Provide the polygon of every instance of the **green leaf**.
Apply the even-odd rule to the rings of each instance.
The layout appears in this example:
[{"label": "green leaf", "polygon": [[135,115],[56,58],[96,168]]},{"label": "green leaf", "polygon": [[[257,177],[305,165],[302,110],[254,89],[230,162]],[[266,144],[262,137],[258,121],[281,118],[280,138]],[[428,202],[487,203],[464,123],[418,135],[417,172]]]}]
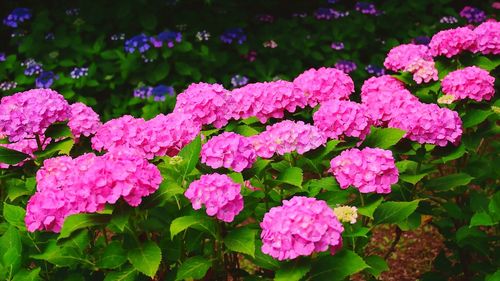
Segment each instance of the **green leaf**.
[{"label": "green leaf", "polygon": [[303,175],[303,170],[297,167],[289,167],[280,173],[280,174],[277,179],[278,181],[302,188]]},{"label": "green leaf", "polygon": [[99,268],[111,269],[119,267],[127,261],[127,255],[125,251],[122,247],[120,242],[114,241],[107,245],[97,264]]},{"label": "green leaf", "polygon": [[453,174],[442,177],[436,178],[430,180],[425,184],[426,188],[432,189],[435,191],[446,191],[451,189],[455,187],[462,186],[469,184],[473,178],[469,175],[465,173],[456,173],[458,174]]},{"label": "green leaf", "polygon": [[45,159],[51,157],[57,154],[69,155],[70,152],[73,147],[74,143],[74,139],[68,138],[61,141],[57,142],[50,143],[43,151],[38,151],[34,153],[38,159],[36,160]]},{"label": "green leaf", "polygon": [[95,213],[96,214],[77,214],[71,215],[65,218],[64,223],[59,236],[57,240],[69,237],[74,231],[84,228],[99,225],[103,225],[107,223],[111,219],[110,215],[99,214]]},{"label": "green leaf", "polygon": [[393,128],[379,128],[372,127],[371,132],[367,137],[363,143],[363,146],[370,147],[376,147],[384,149],[387,149],[394,145],[398,143],[400,139],[405,135],[405,131],[399,129]]},{"label": "green leaf", "polygon": [[365,258],[366,263],[370,266],[365,270],[367,271],[375,277],[377,278],[380,277],[381,273],[385,271],[389,270],[388,264],[387,263],[384,259],[379,256],[375,255],[372,255]]},{"label": "green leaf", "polygon": [[187,64],[183,62],[176,62],[175,64],[175,68],[177,73],[183,76],[190,76],[192,72],[192,71],[191,67]]},{"label": "green leaf", "polygon": [[183,179],[190,173],[193,171],[199,161],[201,148],[201,140],[200,136],[197,136],[192,142],[187,145],[180,151],[178,155],[183,158],[183,162],[184,164],[182,170]]},{"label": "green leaf", "polygon": [[161,251],[157,244],[153,241],[146,241],[146,242],[131,249],[128,253],[128,259],[135,269],[141,272],[150,277],[154,277],[157,271],[161,261]]},{"label": "green leaf", "polygon": [[485,211],[481,211],[476,213],[472,216],[469,227],[480,226],[491,226],[496,224],[488,213],[484,212]]},{"label": "green leaf", "polygon": [[470,62],[471,64],[479,67],[490,72],[500,65],[500,60],[497,59],[493,61],[488,58],[484,56],[477,56]]},{"label": "green leaf", "polygon": [[470,109],[469,111],[468,109],[465,115],[462,119],[464,128],[470,128],[477,125],[481,123],[485,120],[492,114],[493,114],[493,111],[489,110]]},{"label": "green leaf", "polygon": [[489,203],[488,206],[488,210],[490,214],[490,215],[497,223],[500,219],[500,192],[496,192],[491,198]]},{"label": "green leaf", "polygon": [[374,212],[374,224],[386,224],[397,223],[402,221],[408,218],[417,208],[420,200],[415,200],[410,202],[394,202],[394,201],[382,203]]},{"label": "green leaf", "polygon": [[312,269],[309,276],[308,280],[317,281],[338,281],[343,280],[347,277],[356,273],[368,267],[368,265],[364,262],[362,258],[355,253],[348,250],[344,250],[339,252],[332,256],[322,256],[312,265]]},{"label": "green leaf", "polygon": [[274,281],[298,281],[302,279],[310,270],[311,268],[311,264],[301,263],[297,261],[293,261],[295,262],[288,262],[281,266],[279,270],[277,270],[275,276]]},{"label": "green leaf", "polygon": [[30,157],[29,155],[18,151],[6,148],[2,146],[0,146],[0,163],[4,163],[6,164],[13,165],[17,164]]},{"label": "green leaf", "polygon": [[414,185],[424,178],[427,174],[428,173],[423,173],[421,174],[416,175],[406,174],[401,174],[399,177],[402,181],[410,183]]},{"label": "green leaf", "polygon": [[373,219],[373,214],[379,205],[382,203],[383,199],[384,198],[382,198],[377,199],[377,200],[367,204],[364,206],[358,207],[358,213],[362,215],[366,216],[372,219]]},{"label": "green leaf", "polygon": [[9,226],[5,233],[0,238],[0,265],[3,265],[5,269],[11,272],[16,272],[19,268],[21,264],[22,252],[22,246],[21,237],[18,229],[12,226]]},{"label": "green leaf", "polygon": [[185,280],[194,279],[198,280],[203,278],[208,270],[212,265],[211,261],[204,257],[199,256],[195,256],[188,259],[183,263],[180,266],[177,272],[176,280]]},{"label": "green leaf", "polygon": [[29,271],[25,269],[22,269],[16,273],[16,274],[12,280],[13,281],[35,281],[42,280],[39,275],[41,269],[39,267]]},{"label": "green leaf", "polygon": [[253,128],[247,125],[241,125],[237,127],[236,126],[235,132],[246,137],[249,137],[258,134],[259,132]]},{"label": "green leaf", "polygon": [[224,243],[229,250],[242,253],[247,254],[253,257],[255,256],[255,237],[257,230],[245,227],[241,227],[233,230],[224,238]]},{"label": "green leaf", "polygon": [[6,221],[13,226],[14,226],[21,230],[26,230],[26,228],[24,220],[26,212],[24,209],[18,206],[12,205],[9,204],[4,202],[3,207],[3,216]]},{"label": "green leaf", "polygon": [[117,272],[111,272],[107,273],[105,278],[104,281],[132,281],[136,280],[137,272],[138,271],[134,268],[129,266],[129,267]]},{"label": "green leaf", "polygon": [[51,125],[50,125],[45,132],[45,136],[54,139],[64,138],[69,137],[73,138],[74,137],[72,134],[70,129],[67,124],[63,123],[55,123]]},{"label": "green leaf", "polygon": [[94,265],[84,258],[81,257],[81,254],[76,251],[70,249],[65,247],[62,248],[57,245],[55,240],[50,240],[49,244],[42,254],[37,254],[29,256],[34,259],[43,260],[47,261],[58,266],[64,267],[67,266],[72,266],[78,263],[90,265]]},{"label": "green leaf", "polygon": [[209,233],[215,237],[216,235],[215,226],[214,222],[205,216],[201,215],[199,216],[187,216],[179,217],[173,220],[170,227],[171,238],[172,240],[174,236],[190,227],[192,227]]}]

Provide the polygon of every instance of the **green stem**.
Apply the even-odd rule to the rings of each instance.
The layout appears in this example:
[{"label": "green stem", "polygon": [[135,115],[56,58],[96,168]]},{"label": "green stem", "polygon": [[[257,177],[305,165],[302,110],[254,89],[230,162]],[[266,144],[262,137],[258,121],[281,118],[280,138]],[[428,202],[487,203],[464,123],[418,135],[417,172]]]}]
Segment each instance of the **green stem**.
[{"label": "green stem", "polygon": [[35,137],[38,149],[38,151],[42,151],[43,150],[43,146],[41,142],[40,137],[37,133],[35,136]]}]

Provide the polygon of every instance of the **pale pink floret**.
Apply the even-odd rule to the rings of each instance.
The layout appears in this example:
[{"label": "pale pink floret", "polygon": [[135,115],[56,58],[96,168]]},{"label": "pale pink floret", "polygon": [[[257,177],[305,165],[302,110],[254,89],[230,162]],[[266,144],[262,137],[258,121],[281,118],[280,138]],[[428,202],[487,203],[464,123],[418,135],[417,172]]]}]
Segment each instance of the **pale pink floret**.
[{"label": "pale pink floret", "polygon": [[432,60],[418,59],[408,64],[404,70],[409,72],[413,74],[413,80],[418,84],[424,83],[428,83],[431,81],[438,81],[438,72],[435,66],[435,62]]},{"label": "pale pink floret", "polygon": [[333,68],[327,68],[323,67],[316,70],[313,68],[306,71],[299,75],[293,82],[296,87],[306,96],[308,105],[313,107],[320,103],[322,103],[334,99],[346,100],[349,98],[350,94],[354,92],[354,84],[352,79],[347,74],[340,70]]},{"label": "pale pink floret", "polygon": [[439,32],[433,36],[429,44],[430,52],[434,57],[443,55],[450,58],[464,51],[473,50],[475,49],[476,39],[476,34],[468,27],[460,27],[458,28],[445,30]]},{"label": "pale pink floret", "polygon": [[7,136],[11,142],[16,142],[26,138],[32,138],[36,135],[42,136],[46,129],[53,123],[67,120],[70,115],[70,109],[69,105],[63,96],[52,90],[48,89],[36,89],[18,93],[11,96],[6,96],[1,99],[0,104],[0,132]]},{"label": "pale pink floret", "polygon": [[75,103],[71,105],[71,115],[69,119],[68,125],[73,135],[78,138],[82,135],[86,137],[95,134],[97,130],[102,124],[100,121],[99,116],[91,107],[89,107],[82,103]]},{"label": "pale pink floret", "polygon": [[496,55],[500,54],[500,22],[493,21],[489,21],[481,24],[473,30],[476,37],[476,43],[471,50],[476,53],[479,52],[483,54],[492,54]]},{"label": "pale pink floret", "polygon": [[445,94],[454,96],[454,100],[468,99],[472,99],[479,102],[485,100],[489,100],[495,95],[495,87],[494,89],[495,78],[489,74],[489,72],[480,68],[475,66],[471,66],[451,72],[442,80],[442,89]]},{"label": "pale pink floret", "polygon": [[193,209],[197,210],[202,208],[203,204],[206,209],[206,214],[210,216],[215,216],[220,220],[227,222],[232,222],[235,216],[239,214],[243,209],[243,198],[240,193],[241,185],[234,182],[229,176],[215,173],[214,174],[202,175],[199,180],[193,181],[189,186],[184,195],[191,201]]},{"label": "pale pink floret", "polygon": [[367,110],[365,105],[349,101],[333,100],[322,104],[318,111],[315,112],[313,116],[314,124],[326,137],[333,139],[338,139],[344,137],[356,137],[362,139],[364,139],[369,132],[372,122],[367,114]]},{"label": "pale pink floret", "polygon": [[304,108],[307,102],[305,96],[295,88],[293,83],[279,80],[280,81],[257,83],[250,84],[236,89],[231,92],[229,108],[233,110],[233,118],[237,120],[253,117],[257,117],[261,123],[265,123],[269,118],[283,118],[285,112],[294,112],[298,108]]},{"label": "pale pink floret", "polygon": [[372,77],[364,81],[361,90],[362,95],[365,93],[372,92],[393,91],[406,89],[403,82],[389,75],[384,75],[377,77]]},{"label": "pale pink floret", "polygon": [[229,93],[223,86],[218,84],[198,83],[192,83],[185,91],[178,95],[174,111],[176,113],[182,113],[190,115],[194,122],[204,125],[212,125],[217,128],[220,128],[226,125],[231,117],[231,111],[228,107]]},{"label": "pale pink floret", "polygon": [[306,197],[296,196],[288,200],[283,200],[282,206],[274,207],[269,210],[264,216],[263,220],[260,224],[262,231],[261,235],[262,243],[262,252],[271,256],[276,259],[281,260],[295,259],[300,256],[309,256],[313,254],[326,251],[330,248],[333,254],[340,246],[342,242],[341,234],[344,229],[332,210],[324,201]]},{"label": "pale pink floret", "polygon": [[385,194],[391,192],[391,185],[397,183],[399,174],[391,151],[377,148],[367,148],[361,150],[354,148],[344,151],[338,156],[331,160],[329,172],[333,173],[339,183],[341,188],[345,189],[351,186],[358,188],[361,193],[372,193],[370,192]]},{"label": "pale pink floret", "polygon": [[299,154],[303,154],[320,146],[325,144],[327,140],[324,134],[317,128],[301,121],[285,120],[267,127],[265,131],[257,135],[250,137],[251,142],[256,151],[258,156],[264,158],[270,158],[275,154],[283,155],[290,152],[295,151]]},{"label": "pale pink floret", "polygon": [[406,70],[410,65],[415,63],[415,61],[423,59],[424,60],[433,60],[429,53],[429,49],[426,45],[408,44],[402,44],[391,49],[388,54],[384,62],[384,66],[388,69],[395,71]]},{"label": "pale pink floret", "polygon": [[201,153],[201,162],[204,163],[213,168],[218,168],[223,167],[232,169],[237,172],[241,172],[245,169],[250,168],[255,161],[257,156],[253,147],[249,139],[243,136],[230,132],[226,132],[214,137],[213,137],[206,143],[202,146]]}]

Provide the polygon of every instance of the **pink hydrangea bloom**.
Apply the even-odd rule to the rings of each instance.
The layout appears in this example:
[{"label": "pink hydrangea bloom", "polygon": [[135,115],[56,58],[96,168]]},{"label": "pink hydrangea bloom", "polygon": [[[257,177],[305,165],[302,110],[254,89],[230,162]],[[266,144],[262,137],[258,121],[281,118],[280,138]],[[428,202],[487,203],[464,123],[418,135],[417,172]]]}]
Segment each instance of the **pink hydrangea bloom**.
[{"label": "pink hydrangea bloom", "polygon": [[306,71],[299,75],[293,82],[295,86],[303,92],[307,99],[307,103],[311,106],[315,106],[319,103],[322,103],[334,99],[347,100],[352,92],[354,92],[354,84],[352,79],[347,74],[340,70],[333,68],[327,68],[323,67],[316,70],[313,68]]},{"label": "pink hydrangea bloom", "polygon": [[262,243],[262,252],[271,256],[276,259],[281,260],[294,259],[300,256],[309,256],[316,253],[327,251],[329,248],[336,251],[341,243],[341,234],[344,229],[332,210],[324,201],[306,197],[296,196],[288,200],[283,200],[283,205],[271,208],[264,216],[263,220],[260,224],[262,231],[261,235]]},{"label": "pink hydrangea bloom", "polygon": [[313,116],[314,124],[326,137],[334,139],[340,138],[344,136],[364,139],[369,132],[372,122],[367,114],[367,110],[365,105],[349,101],[333,100],[322,104],[318,111],[315,112]]},{"label": "pink hydrangea bloom", "polygon": [[388,54],[384,62],[384,66],[388,69],[395,71],[406,70],[410,65],[415,63],[415,61],[420,60],[431,60],[432,58],[429,53],[428,47],[424,45],[408,44],[402,44],[391,49]]},{"label": "pink hydrangea bloom", "polygon": [[492,54],[496,55],[500,54],[500,22],[493,21],[489,21],[481,24],[474,29],[474,33],[476,36],[476,43],[471,50],[474,52],[479,52],[483,54]]},{"label": "pink hydrangea bloom", "polygon": [[494,95],[495,91],[494,86],[495,78],[489,74],[489,72],[480,68],[475,66],[471,66],[451,72],[442,80],[442,89],[444,93],[455,97],[455,100],[459,100],[468,98],[479,102],[485,100],[490,100]]},{"label": "pink hydrangea bloom", "polygon": [[449,143],[456,144],[460,141],[462,133],[462,122],[457,112],[451,110],[446,108],[441,108],[435,104],[431,104],[415,103],[414,105],[406,108],[406,110],[401,112],[397,117],[390,120],[388,126],[394,128],[398,128],[406,131],[405,137],[411,140],[422,144],[425,143],[434,144],[440,146],[445,146]]},{"label": "pink hydrangea bloom", "polygon": [[124,115],[124,116],[111,120],[100,126],[91,141],[92,143],[92,148],[98,151],[106,150],[109,151],[119,150],[123,148],[135,148],[139,147],[140,143],[138,136],[140,135],[145,126],[145,120],[141,118],[135,118],[129,115]]},{"label": "pink hydrangea bloom", "polygon": [[241,212],[243,208],[243,198],[240,193],[241,185],[234,182],[229,176],[215,173],[214,174],[202,175],[199,180],[193,181],[189,186],[184,195],[191,201],[193,209],[198,210],[205,204],[206,210],[206,214],[210,216],[215,216],[220,220],[227,222],[232,222],[235,216]]},{"label": "pink hydrangea bloom", "polygon": [[66,217],[72,214],[83,213],[91,213],[102,210],[106,203],[115,203],[119,198],[123,198],[130,206],[138,206],[143,198],[157,190],[162,180],[159,170],[140,156],[136,155],[133,151],[124,149],[118,152],[108,153],[102,156],[97,156],[93,154],[86,154],[74,159],[67,156],[58,157],[45,160],[42,168],[36,174],[37,186],[37,191],[28,202],[25,222],[29,231],[44,230],[59,232]]},{"label": "pink hydrangea bloom", "polygon": [[177,101],[173,112],[183,113],[192,116],[193,121],[200,124],[205,125],[213,124],[215,128],[220,128],[226,125],[231,117],[231,111],[228,107],[228,101],[229,92],[223,86],[219,84],[197,83],[193,83],[183,92],[177,96]]},{"label": "pink hydrangea bloom", "polygon": [[364,81],[361,90],[361,95],[368,93],[373,93],[387,91],[392,91],[401,90],[405,89],[404,83],[397,79],[389,75],[385,75],[377,77],[372,77]]},{"label": "pink hydrangea bloom", "polygon": [[11,96],[6,96],[1,99],[0,104],[0,131],[4,133],[8,137],[11,142],[16,142],[25,138],[31,138],[35,135],[43,135],[46,129],[53,123],[67,120],[70,115],[70,108],[63,96],[52,90],[48,89],[36,89],[18,93]]},{"label": "pink hydrangea bloom", "polygon": [[439,32],[433,36],[429,45],[430,51],[433,56],[438,56],[442,55],[450,58],[458,54],[463,51],[470,50],[474,50],[476,42],[476,34],[470,28],[466,27],[459,27],[459,28],[444,30]]},{"label": "pink hydrangea bloom", "polygon": [[432,60],[418,59],[408,64],[405,70],[413,74],[413,80],[418,84],[427,83],[433,80],[436,81],[438,80],[438,72],[435,66],[435,62]]},{"label": "pink hydrangea bloom", "polygon": [[304,108],[306,104],[306,99],[302,92],[298,91],[291,82],[284,81],[280,81],[257,83],[250,84],[232,91],[230,101],[234,119],[242,119],[252,117],[257,117],[263,124],[270,118],[283,118],[285,111],[294,112],[297,107]]},{"label": "pink hydrangea bloom", "polygon": [[268,126],[265,131],[257,135],[250,137],[251,142],[256,151],[258,156],[264,158],[271,158],[276,153],[281,155],[295,151],[300,154],[305,153],[318,147],[325,144],[327,140],[325,136],[315,127],[300,121],[283,120],[284,121]]},{"label": "pink hydrangea bloom", "polygon": [[361,193],[369,193],[373,192],[383,194],[391,192],[391,185],[397,183],[399,174],[391,151],[378,148],[367,148],[361,150],[354,148],[344,151],[338,156],[331,160],[329,172],[333,173],[339,183],[341,188],[345,189],[351,186],[358,188]]},{"label": "pink hydrangea bloom", "polygon": [[247,168],[250,168],[256,160],[256,153],[249,139],[243,136],[230,132],[226,132],[214,137],[213,137],[206,143],[202,146],[201,153],[201,162],[204,163],[213,168],[219,168],[221,167],[230,168],[237,172],[240,172]]},{"label": "pink hydrangea bloom", "polygon": [[102,125],[100,121],[99,116],[91,107],[89,107],[82,103],[75,103],[71,105],[71,115],[69,119],[68,125],[73,135],[78,138],[82,135],[88,137],[93,134],[95,134],[98,128]]}]

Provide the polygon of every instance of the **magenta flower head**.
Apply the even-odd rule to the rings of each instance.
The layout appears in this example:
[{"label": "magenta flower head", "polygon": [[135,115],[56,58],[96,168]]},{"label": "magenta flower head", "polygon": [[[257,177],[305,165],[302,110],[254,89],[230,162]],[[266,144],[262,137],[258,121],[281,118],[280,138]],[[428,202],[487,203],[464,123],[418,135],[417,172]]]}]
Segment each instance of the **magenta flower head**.
[{"label": "magenta flower head", "polygon": [[213,137],[206,143],[202,146],[201,153],[201,162],[215,169],[221,167],[230,168],[237,172],[240,172],[252,166],[256,159],[256,153],[249,139],[243,136],[230,132],[226,132],[214,137]]},{"label": "magenta flower head", "polygon": [[391,192],[391,185],[397,183],[399,174],[391,151],[378,148],[367,148],[361,150],[354,148],[344,151],[338,156],[331,160],[329,172],[333,173],[339,183],[341,188],[345,189],[351,186],[358,188],[361,193],[370,193],[372,192],[384,194]]},{"label": "magenta flower head", "polygon": [[383,65],[388,69],[395,71],[405,70],[408,66],[416,61],[421,59],[428,60],[432,60],[432,57],[430,56],[428,47],[424,45],[408,44],[402,44],[391,49],[387,55]]},{"label": "magenta flower head", "polygon": [[442,80],[442,87],[443,93],[454,96],[455,100],[467,99],[472,99],[479,102],[485,100],[489,100],[494,96],[495,92],[494,86],[495,78],[489,74],[489,72],[480,68],[475,66],[471,66],[451,72]]},{"label": "magenta flower head", "polygon": [[344,229],[331,208],[327,204],[325,201],[300,196],[296,196],[288,200],[283,200],[283,205],[271,208],[264,216],[263,220],[260,224],[262,231],[261,235],[262,243],[262,252],[271,256],[276,259],[281,260],[294,259],[300,256],[307,256],[332,249],[337,250],[342,241],[341,234]]},{"label": "magenta flower head", "polygon": [[349,98],[350,94],[354,92],[354,82],[348,75],[341,70],[334,68],[327,68],[323,67],[316,70],[313,68],[306,71],[301,74],[293,81],[294,85],[304,93],[310,106],[315,106],[319,103],[322,103],[332,99],[346,100]]},{"label": "magenta flower head", "polygon": [[500,54],[500,22],[494,21],[489,21],[481,24],[473,30],[476,37],[476,43],[472,50],[475,53],[479,52],[483,54],[491,54],[496,55]]},{"label": "magenta flower head", "polygon": [[203,125],[213,124],[215,128],[220,128],[226,125],[231,117],[231,110],[228,110],[227,101],[229,92],[223,88],[223,86],[218,84],[194,83],[189,86],[186,90],[177,96],[177,100],[174,112],[184,113],[192,116],[193,120]]},{"label": "magenta flower head", "polygon": [[251,142],[256,151],[258,156],[264,158],[270,158],[275,154],[283,155],[296,150],[298,154],[303,154],[320,146],[325,144],[327,140],[324,134],[316,127],[300,121],[285,120],[267,127],[265,131],[257,135],[250,137]]},{"label": "magenta flower head", "polygon": [[241,185],[234,182],[229,176],[215,173],[214,174],[202,175],[199,180],[193,181],[189,186],[184,195],[191,201],[193,209],[198,210],[205,204],[206,210],[206,214],[210,216],[216,216],[218,219],[228,223],[233,221],[235,216],[239,214],[243,209],[243,198],[240,193]]},{"label": "magenta flower head", "polygon": [[313,114],[314,125],[327,137],[333,139],[338,139],[342,137],[356,137],[362,139],[364,139],[369,132],[372,122],[367,113],[366,105],[348,101],[336,100],[332,100],[322,104],[320,108]]},{"label": "magenta flower head", "polygon": [[444,30],[439,32],[433,36],[429,45],[431,55],[435,57],[441,55],[450,58],[464,51],[469,50],[474,50],[476,42],[476,35],[472,30],[467,27],[459,27],[459,28]]},{"label": "magenta flower head", "polygon": [[110,120],[99,127],[91,141],[93,149],[99,151],[105,150],[110,151],[118,150],[124,148],[136,148],[139,146],[138,141],[138,137],[144,128],[145,120],[141,118],[135,118],[129,115],[126,115],[119,118]]},{"label": "magenta flower head", "polygon": [[32,138],[36,135],[43,135],[46,129],[53,123],[67,120],[70,116],[70,109],[69,105],[63,96],[52,90],[48,89],[36,89],[18,93],[11,96],[6,96],[1,99],[0,104],[0,132],[2,132],[8,137],[11,142],[16,142],[28,137]]},{"label": "magenta flower head", "polygon": [[100,121],[99,116],[91,107],[89,107],[82,103],[75,103],[71,105],[71,115],[69,119],[68,125],[73,135],[78,138],[82,135],[88,137],[93,134],[95,134],[98,129],[102,124]]}]

